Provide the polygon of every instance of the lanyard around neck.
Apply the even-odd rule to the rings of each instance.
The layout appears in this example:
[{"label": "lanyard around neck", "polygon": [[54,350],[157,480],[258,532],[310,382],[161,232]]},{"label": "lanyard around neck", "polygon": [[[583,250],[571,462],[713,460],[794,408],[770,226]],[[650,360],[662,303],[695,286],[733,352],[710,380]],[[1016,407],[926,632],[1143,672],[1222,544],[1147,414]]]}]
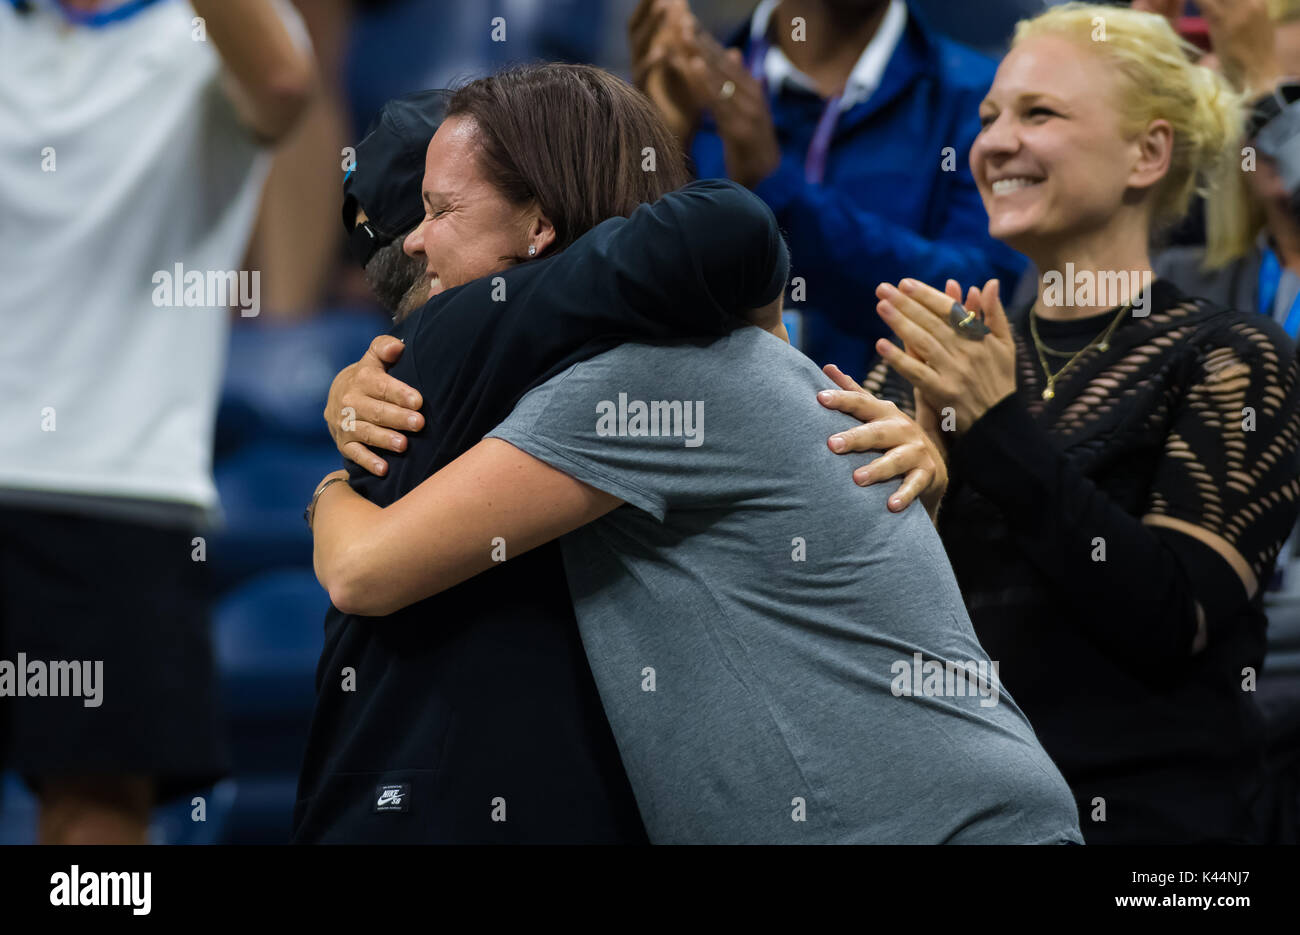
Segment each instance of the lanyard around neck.
[{"label": "lanyard around neck", "polygon": [[[830,143],[834,133],[842,95],[836,94],[829,99],[817,124],[804,160],[805,178],[808,184],[819,185],[823,182]],[[770,96],[772,92],[767,83],[765,65],[766,58],[771,46],[764,36],[755,36],[751,43],[749,68],[751,75],[760,82],[766,95]]]}]

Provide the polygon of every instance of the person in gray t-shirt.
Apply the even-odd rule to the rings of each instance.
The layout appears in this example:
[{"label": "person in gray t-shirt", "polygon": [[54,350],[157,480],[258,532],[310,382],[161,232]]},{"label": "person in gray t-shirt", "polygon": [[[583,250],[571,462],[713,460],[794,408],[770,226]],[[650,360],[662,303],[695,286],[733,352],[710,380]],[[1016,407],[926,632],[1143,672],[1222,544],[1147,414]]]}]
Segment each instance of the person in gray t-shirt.
[{"label": "person in gray t-shirt", "polygon": [[826,436],[858,424],[851,417],[819,406],[814,394],[833,385],[808,359],[770,332],[748,326],[712,343],[653,345],[628,343],[575,366],[530,392],[490,435],[625,503],[560,540],[585,648],[649,836],[655,843],[1082,843],[1073,797],[977,640],[938,535],[918,503],[894,514],[884,505],[896,484],[856,487],[848,473],[876,456],[861,455],[848,466],[825,446]]}]

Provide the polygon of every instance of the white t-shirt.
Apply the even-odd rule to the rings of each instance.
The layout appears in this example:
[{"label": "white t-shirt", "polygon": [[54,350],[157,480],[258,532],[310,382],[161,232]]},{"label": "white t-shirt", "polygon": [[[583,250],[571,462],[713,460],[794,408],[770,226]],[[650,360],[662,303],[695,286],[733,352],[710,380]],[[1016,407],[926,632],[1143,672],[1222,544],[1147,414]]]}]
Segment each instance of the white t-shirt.
[{"label": "white t-shirt", "polygon": [[[156,305],[163,273],[239,271],[253,225],[270,156],[241,123],[219,84],[221,62],[210,41],[194,39],[193,11],[187,2],[163,0],[126,19],[97,28],[69,27],[53,4],[37,3],[29,14],[19,14],[7,0],[0,5],[0,361],[0,492],[98,496],[189,504],[208,511],[217,505],[210,464],[214,418],[226,350],[230,310],[213,306]],[[174,300],[184,302],[182,284],[177,282]]]}]

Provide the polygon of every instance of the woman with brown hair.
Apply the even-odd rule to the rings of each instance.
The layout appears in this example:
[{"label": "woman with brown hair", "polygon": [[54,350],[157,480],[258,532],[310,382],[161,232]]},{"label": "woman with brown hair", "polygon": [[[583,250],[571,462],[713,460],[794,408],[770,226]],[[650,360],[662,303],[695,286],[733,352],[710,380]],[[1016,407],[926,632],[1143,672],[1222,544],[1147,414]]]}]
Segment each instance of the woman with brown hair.
[{"label": "woman with brown hair", "polygon": [[[640,97],[594,69],[546,65],[471,84],[454,94],[437,143],[451,145],[424,184],[425,228],[449,234],[430,237],[432,303],[405,318],[394,332],[408,347],[391,372],[424,397],[425,427],[405,437],[383,478],[355,468],[348,483],[325,484],[315,512],[344,486],[381,508],[393,502],[481,438],[531,384],[556,368],[597,351],[583,348],[611,334],[720,334],[727,319],[710,288],[738,281],[731,255],[756,246],[746,230],[767,238],[766,218],[744,202],[718,214],[741,233],[712,254],[686,231],[656,255],[646,230],[672,233],[703,199],[687,197],[632,222],[626,219],[643,201],[655,201],[688,180],[675,144]],[[578,639],[557,549],[535,553],[438,598],[376,620],[330,608],[318,676],[318,695],[300,778],[292,832],[295,842],[470,843],[644,842],[645,836]],[[508,167],[485,158],[501,138],[549,133],[555,143],[565,136],[565,114],[574,126],[600,126],[607,152],[565,145],[547,149],[555,176],[573,180],[592,170],[592,194],[574,187],[547,194],[546,210],[500,174]],[[644,145],[658,150],[657,172],[622,172],[613,163],[637,160]],[[506,115],[493,113],[491,134],[466,113],[488,110],[490,96],[515,102]],[[694,277],[677,268],[686,249],[701,256]],[[586,277],[585,269],[601,256],[623,264]],[[581,233],[612,217],[579,248]],[[506,801],[505,813],[494,818],[496,797]],[[515,542],[496,552],[513,558]]]},{"label": "woman with brown hair", "polygon": [[883,362],[865,386],[915,411],[947,453],[951,482],[940,512],[941,533],[979,636],[1072,787],[1089,843],[1160,843],[1257,840],[1254,814],[1261,776],[1261,721],[1251,695],[1263,655],[1265,622],[1260,591],[1296,515],[1300,483],[1300,397],[1294,347],[1277,324],[1264,316],[1226,311],[1151,278],[1150,234],[1184,213],[1191,193],[1239,136],[1238,99],[1219,76],[1194,63],[1163,17],[1108,7],[1068,3],[1022,23],[981,109],[983,129],[972,150],[972,167],[996,237],[1027,254],[1041,271],[1038,298],[1025,314],[1008,321],[994,280],[966,297],[951,280],[944,291],[913,280],[879,286],[877,311],[903,343],[879,342]]},{"label": "woman with brown hair", "polygon": [[[1078,842],[1077,820],[1066,787],[975,640],[932,524],[917,506],[891,513],[892,489],[853,487],[820,442],[821,432],[852,420],[817,406],[808,391],[836,385],[785,341],[780,312],[789,259],[769,208],[725,179],[696,182],[600,224],[600,199],[641,184],[647,139],[620,115],[588,108],[616,79],[578,66],[548,66],[487,79],[466,89],[429,145],[424,183],[427,215],[406,246],[426,259],[434,300],[411,319],[400,377],[425,394],[429,422],[371,497],[327,477],[311,509],[316,568],[353,641],[455,641],[481,631],[503,607],[512,617],[455,676],[498,698],[522,695],[507,662],[536,668],[537,597],[553,620],[573,612],[647,832],[653,842]],[[531,788],[497,782],[468,785],[460,821],[491,841],[508,821],[551,821]],[[917,473],[912,490],[933,492],[934,458],[913,422],[895,417],[881,476]],[[447,694],[438,660],[388,653],[385,680],[410,705]],[[408,764],[362,782],[395,795],[439,800],[439,779],[419,779]],[[890,570],[924,568],[933,584],[923,596],[892,587]],[[429,386],[470,373],[473,391],[429,394]],[[385,737],[392,729],[374,709],[354,734]],[[561,535],[572,608],[551,561]],[[324,673],[356,655],[327,646]],[[439,771],[458,769],[464,748],[439,755]],[[534,686],[519,702],[531,709],[545,705],[545,692]],[[473,329],[467,335],[447,319],[462,307]],[[769,421],[783,427],[779,438],[762,438],[757,429]],[[679,328],[675,337],[645,325],[658,319]]]}]

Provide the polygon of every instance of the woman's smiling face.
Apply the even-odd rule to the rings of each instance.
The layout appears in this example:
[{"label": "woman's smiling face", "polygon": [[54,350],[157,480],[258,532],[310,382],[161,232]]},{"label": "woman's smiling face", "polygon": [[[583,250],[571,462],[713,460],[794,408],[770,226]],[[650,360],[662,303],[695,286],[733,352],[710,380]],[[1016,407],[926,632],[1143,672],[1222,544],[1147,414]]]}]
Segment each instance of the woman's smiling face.
[{"label": "woman's smiling face", "polygon": [[[489,181],[481,168],[475,121],[464,116],[445,119],[428,146],[422,190],[426,217],[405,239],[404,251],[413,257],[424,257],[429,296],[508,268],[526,253],[529,243],[530,211],[510,203]],[[539,256],[546,244],[538,247]]]},{"label": "woman's smiling face", "polygon": [[1038,36],[1019,43],[1003,60],[980,110],[982,129],[971,149],[972,171],[988,214],[990,235],[1025,253],[1036,240],[1068,241],[1073,235],[1101,228],[1124,201],[1136,152],[1134,141],[1122,133],[1115,83],[1105,61],[1078,42],[1054,36]]}]

